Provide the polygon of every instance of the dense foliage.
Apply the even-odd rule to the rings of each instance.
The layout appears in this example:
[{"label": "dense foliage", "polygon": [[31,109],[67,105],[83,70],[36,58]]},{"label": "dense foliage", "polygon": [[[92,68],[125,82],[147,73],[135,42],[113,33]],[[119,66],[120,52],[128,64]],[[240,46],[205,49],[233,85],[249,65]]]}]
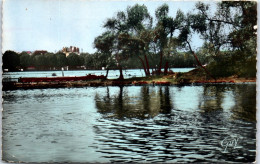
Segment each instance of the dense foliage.
[{"label": "dense foliage", "polygon": [[[118,68],[115,60],[111,58],[108,58],[108,55],[104,53],[96,53],[92,54],[86,53],[82,53],[78,55],[74,53],[72,53],[66,57],[66,55],[60,52],[55,54],[47,52],[47,53],[39,55],[30,55],[26,52],[18,53],[11,51],[6,51],[3,56],[4,63],[3,68],[5,69],[9,69],[9,71],[17,71],[20,69],[26,70],[31,67],[33,67],[37,70],[59,70],[63,67],[67,67],[72,70],[78,69],[82,69],[97,70],[104,68],[116,69]],[[186,53],[180,53],[173,56],[166,57],[170,64],[170,67],[192,67],[197,66],[193,63],[195,63],[194,58]],[[135,62],[139,59],[136,57],[132,57],[125,61],[122,61],[124,68],[131,69],[138,69],[142,68],[141,62]],[[158,65],[159,56],[149,55],[146,58],[150,61],[151,69],[154,69],[158,67],[157,63]],[[202,55],[201,61],[205,61]]]}]

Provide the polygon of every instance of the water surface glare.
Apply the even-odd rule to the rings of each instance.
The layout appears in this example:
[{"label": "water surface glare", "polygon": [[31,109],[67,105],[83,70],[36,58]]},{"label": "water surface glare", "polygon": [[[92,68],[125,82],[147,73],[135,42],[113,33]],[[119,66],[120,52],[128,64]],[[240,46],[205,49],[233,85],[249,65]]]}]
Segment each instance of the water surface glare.
[{"label": "water surface glare", "polygon": [[251,162],[255,161],[256,149],[256,84],[251,84],[217,84],[219,85],[163,86],[93,87],[77,88],[43,89],[3,91],[3,159],[8,161],[37,162],[167,162],[171,163],[182,162]]}]

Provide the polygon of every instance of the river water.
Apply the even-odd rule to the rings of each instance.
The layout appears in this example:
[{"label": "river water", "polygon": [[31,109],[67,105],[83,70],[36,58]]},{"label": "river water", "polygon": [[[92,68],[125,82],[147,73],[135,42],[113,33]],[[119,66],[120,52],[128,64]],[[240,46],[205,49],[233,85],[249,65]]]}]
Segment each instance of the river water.
[{"label": "river water", "polygon": [[8,161],[37,162],[167,162],[171,163],[184,162],[217,162],[255,162],[256,150],[256,84],[241,84],[194,85],[182,86],[136,86],[116,87],[118,86],[49,89],[15,90],[3,92],[3,159]]},{"label": "river water", "polygon": [[[53,72],[54,73],[58,76],[62,76],[62,71],[27,71],[23,72],[4,72],[3,76],[4,80],[7,78],[12,78],[17,79],[20,77],[52,77]],[[82,70],[72,71],[68,70],[70,71],[63,71],[65,77],[66,76],[85,76],[89,74],[98,75],[106,75],[106,70]],[[137,77],[141,77],[145,76],[144,71],[141,69],[126,69],[128,70],[123,70],[124,79],[125,78]],[[119,77],[119,71],[117,70],[110,70],[108,74],[108,79],[115,79]],[[169,68],[174,72],[187,72],[195,68]],[[151,68],[150,71],[151,72],[152,72]]]}]

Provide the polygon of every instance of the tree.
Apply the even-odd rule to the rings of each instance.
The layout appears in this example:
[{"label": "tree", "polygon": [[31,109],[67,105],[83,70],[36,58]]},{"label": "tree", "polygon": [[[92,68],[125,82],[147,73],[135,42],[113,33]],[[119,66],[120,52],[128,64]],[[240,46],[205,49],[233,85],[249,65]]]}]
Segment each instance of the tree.
[{"label": "tree", "polygon": [[84,66],[88,69],[94,69],[94,59],[92,54],[86,53],[82,53],[79,55],[83,57],[81,58],[84,58]]},{"label": "tree", "polygon": [[57,61],[57,62],[56,66],[60,68],[68,65],[67,59],[65,54],[61,52],[59,52],[55,54]]},{"label": "tree", "polygon": [[50,68],[51,69],[56,67],[57,65],[57,58],[55,54],[51,53],[46,53],[45,56],[46,56],[46,60],[47,64]]},{"label": "tree", "polygon": [[[216,67],[225,67],[228,69],[233,70],[233,74],[241,74],[245,70],[250,69],[254,77],[256,73],[255,65],[256,61],[256,30],[254,27],[257,23],[257,15],[256,2],[244,1],[232,2],[221,2],[217,4],[217,10],[215,15],[210,15],[209,9],[209,5],[205,5],[204,3],[197,3],[196,6],[198,13],[190,15],[191,26],[193,30],[198,32],[202,36],[205,41],[205,45],[207,45],[209,53],[211,53],[215,63],[212,64]],[[227,53],[222,53],[224,49]],[[231,50],[234,53],[230,53]],[[231,68],[235,66],[237,68]],[[241,69],[237,69],[238,66]]]},{"label": "tree", "polygon": [[84,55],[83,57],[80,53],[79,58],[80,62],[80,66],[84,66],[85,62],[85,60]]},{"label": "tree", "polygon": [[[176,28],[176,25],[172,17],[168,16],[169,8],[170,7],[166,4],[163,4],[163,5],[157,8],[155,12],[155,13],[157,20],[157,24],[154,30],[154,40],[158,45],[159,49],[160,59],[159,67],[157,71],[158,74],[162,73],[161,72],[162,65],[162,61],[164,54],[165,49],[171,47],[172,40],[173,34]],[[170,53],[170,52],[171,51],[167,52]],[[167,69],[164,70],[167,71]]]},{"label": "tree", "polygon": [[[138,4],[132,7],[128,7],[125,12],[121,11],[117,13],[116,17],[110,18],[105,22],[104,27],[108,30],[100,36],[96,38],[94,42],[96,48],[104,53],[111,55],[112,57],[116,59],[118,67],[119,67],[120,73],[119,79],[123,79],[122,67],[121,62],[125,60],[134,55],[140,55],[144,47],[142,46],[143,42],[137,37],[141,32],[149,27],[151,27],[152,21],[147,9],[144,5],[138,5]],[[138,49],[134,49],[136,51],[131,51],[133,50],[133,46]]]},{"label": "tree", "polygon": [[[221,46],[227,46],[233,48],[237,48],[241,50],[246,46],[244,43],[251,39],[256,37],[256,29],[253,28],[257,23],[257,9],[256,2],[244,1],[230,1],[232,2],[224,1],[226,2],[221,2],[217,4],[217,10],[215,15],[211,16],[209,10],[209,5],[200,2],[195,5],[199,13],[192,15],[193,19],[193,24],[198,24],[198,27],[194,27],[197,31],[201,33],[206,42],[210,42],[218,51]],[[200,18],[199,22],[204,22],[203,24],[199,23],[197,18]],[[197,21],[197,23],[194,22]]]},{"label": "tree", "polygon": [[37,68],[38,69],[42,70],[46,68],[47,63],[47,59],[45,55],[43,54],[40,54],[33,56],[33,58],[35,65]]},{"label": "tree", "polygon": [[20,66],[24,69],[25,69],[30,66],[32,65],[32,61],[31,57],[28,53],[24,52],[23,51],[20,55]]},{"label": "tree", "polygon": [[191,42],[192,34],[197,31],[196,30],[200,31],[200,32],[205,30],[204,23],[201,19],[199,22],[200,23],[199,25],[197,21],[193,21],[195,20],[194,15],[189,14],[189,13],[185,16],[183,12],[179,10],[178,9],[175,20],[178,22],[178,30],[180,31],[179,33],[178,40],[182,47],[187,48],[192,54],[196,60],[197,64],[202,68],[205,70],[205,71],[211,78],[216,79],[206,68],[206,67],[202,65],[202,64],[199,60],[195,52],[192,48],[190,42]]},{"label": "tree", "polygon": [[[122,66],[118,63],[120,63],[120,58],[117,57],[118,50],[116,48],[117,45],[116,40],[116,35],[111,32],[107,32],[109,31],[105,32],[101,35],[95,38],[94,43],[95,48],[97,48],[98,49],[100,53],[100,58],[102,62],[103,60],[102,67],[103,65],[106,69],[107,71],[106,76],[107,78],[108,74],[110,67],[111,67],[117,64],[120,70],[120,75],[119,79],[123,79]],[[92,61],[96,60],[92,58],[92,59],[90,58],[91,62]]]},{"label": "tree", "polygon": [[74,53],[70,53],[67,58],[68,64],[68,66],[72,68],[76,68],[76,66],[80,66],[82,64],[80,59],[79,55],[78,55]]},{"label": "tree", "polygon": [[[146,6],[142,5],[135,5],[132,7],[128,7],[127,12],[127,22],[130,33],[125,34],[121,35],[120,40],[120,44],[122,49],[124,53],[129,55],[130,57],[137,56],[141,63],[142,63],[145,74],[148,76],[150,75],[150,69],[149,62],[147,56],[149,52],[149,45],[152,40],[151,34],[152,30],[152,22],[153,22],[152,18],[148,12],[148,10]],[[144,56],[144,59],[142,59],[142,56]]]},{"label": "tree", "polygon": [[16,71],[18,66],[20,65],[20,58],[18,54],[19,53],[17,53],[13,51],[10,50],[6,51],[3,55],[3,69],[8,69],[10,71]]},{"label": "tree", "polygon": [[[150,76],[150,66],[154,67],[155,63],[159,61],[159,66],[157,71],[160,75],[162,66],[165,63],[165,75],[169,66],[168,61],[173,61],[173,54],[178,55],[177,49],[187,49],[192,55],[190,58],[186,53],[185,57],[176,56],[176,59],[183,60],[183,65],[178,63],[179,66],[194,65],[192,62],[196,62],[210,77],[215,79],[215,73],[213,75],[209,66],[206,67],[202,64],[216,62],[218,67],[225,67],[229,62],[230,69],[233,64],[240,67],[236,69],[239,74],[246,74],[241,70],[249,70],[254,74],[256,59],[256,28],[254,28],[256,24],[256,3],[240,1],[236,2],[225,2],[218,3],[216,13],[210,12],[210,6],[200,2],[197,3],[193,11],[185,14],[179,9],[174,17],[169,16],[169,7],[166,3],[158,7],[155,12],[157,22],[153,28],[152,18],[149,14],[147,8],[143,5],[135,5],[126,9],[128,10],[117,12],[115,17],[107,19],[104,25],[107,31],[96,38],[94,43],[99,53],[106,54],[116,61],[120,70],[120,78],[123,79],[122,70],[123,62],[133,57],[137,57],[142,65],[147,76]],[[194,34],[199,34],[204,41],[204,43],[198,54],[193,50],[191,46]],[[246,61],[251,67],[244,67]],[[183,59],[187,59],[185,62]]]},{"label": "tree", "polygon": [[[121,34],[119,37],[119,45],[122,50],[122,52],[125,56],[129,57],[138,56],[138,58],[141,62],[143,66],[144,71],[147,77],[148,76],[150,75],[149,68],[149,64],[145,50],[145,43],[143,39],[137,36],[132,36],[128,34]],[[143,54],[145,58],[145,63],[144,61],[141,57]]]}]

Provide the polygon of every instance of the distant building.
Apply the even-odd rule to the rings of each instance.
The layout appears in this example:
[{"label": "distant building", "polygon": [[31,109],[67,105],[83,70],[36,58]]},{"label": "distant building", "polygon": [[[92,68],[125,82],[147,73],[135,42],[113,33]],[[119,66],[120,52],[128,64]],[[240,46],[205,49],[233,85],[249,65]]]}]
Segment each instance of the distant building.
[{"label": "distant building", "polygon": [[45,50],[37,50],[33,52],[33,54],[38,55],[44,54],[48,52]]},{"label": "distant building", "polygon": [[69,46],[71,47],[63,47],[61,51],[62,52],[67,55],[65,56],[67,57],[70,53],[74,53],[79,55],[80,51],[79,53],[79,48],[74,46]]},{"label": "distant building", "polygon": [[29,55],[33,54],[32,53],[32,51],[22,51],[22,53],[27,53]]}]

